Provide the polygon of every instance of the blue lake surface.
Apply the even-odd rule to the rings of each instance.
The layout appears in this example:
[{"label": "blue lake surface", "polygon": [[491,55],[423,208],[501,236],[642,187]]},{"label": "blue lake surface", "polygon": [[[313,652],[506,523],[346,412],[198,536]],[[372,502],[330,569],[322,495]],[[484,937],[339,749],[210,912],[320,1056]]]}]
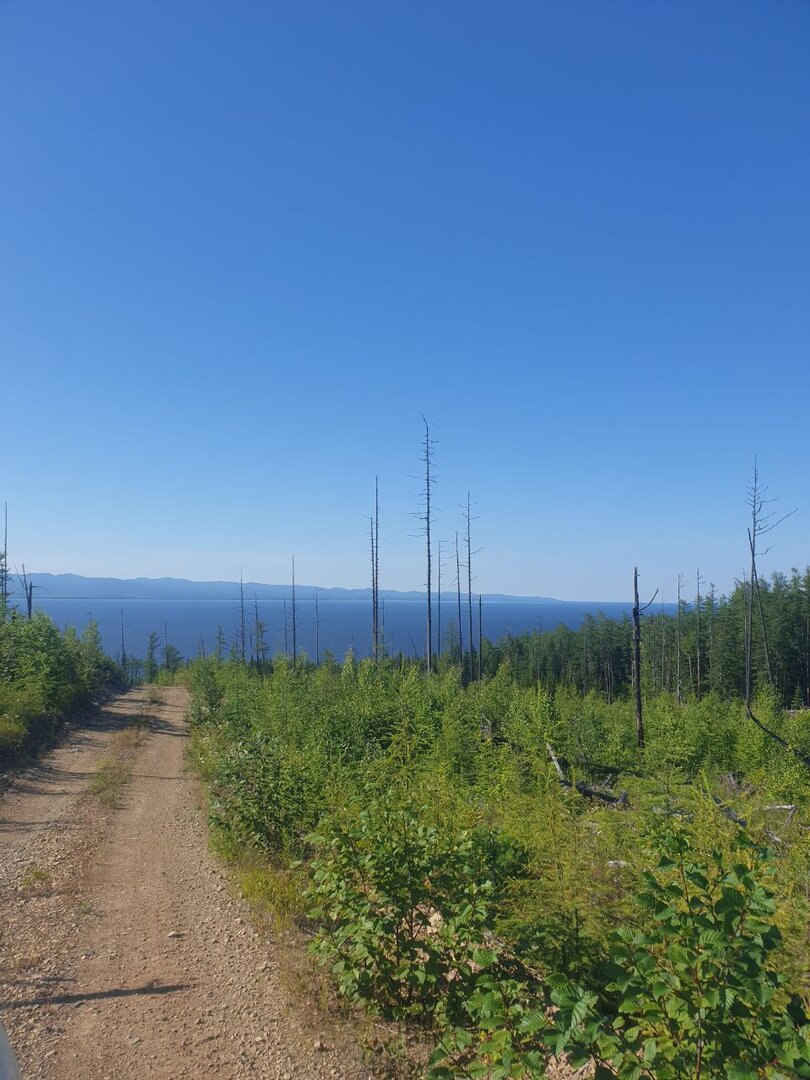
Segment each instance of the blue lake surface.
[{"label": "blue lake surface", "polygon": [[[162,646],[165,626],[169,641],[186,659],[198,655],[203,644],[208,654],[214,650],[219,627],[227,641],[226,650],[236,640],[240,621],[239,601],[128,599],[62,599],[42,597],[35,600],[36,607],[49,614],[60,628],[71,625],[80,631],[92,620],[97,621],[105,650],[112,656],[120,655],[122,611],[126,654],[143,658],[149,633],[158,632]],[[561,623],[576,629],[587,613],[618,618],[630,613],[630,605],[615,603],[500,601],[483,601],[483,635],[491,641],[539,629],[550,630]],[[318,644],[321,657],[326,649],[341,659],[350,648],[360,657],[371,654],[371,610],[369,603],[320,599]],[[423,654],[425,642],[425,604],[417,601],[387,601],[384,614],[384,640],[389,653]],[[265,626],[265,642],[270,656],[285,652],[285,612],[280,599],[259,602],[259,617]],[[313,600],[303,600],[296,605],[297,648],[314,660],[316,652],[315,609]],[[455,598],[442,601],[442,644],[446,649],[448,621],[458,624]],[[249,650],[255,621],[253,602],[246,603],[246,633]],[[291,612],[287,603],[287,650],[292,648]],[[478,636],[477,596],[474,600],[474,637]],[[462,611],[465,648],[467,635],[467,606]],[[439,612],[434,604],[433,623],[435,636]]]}]

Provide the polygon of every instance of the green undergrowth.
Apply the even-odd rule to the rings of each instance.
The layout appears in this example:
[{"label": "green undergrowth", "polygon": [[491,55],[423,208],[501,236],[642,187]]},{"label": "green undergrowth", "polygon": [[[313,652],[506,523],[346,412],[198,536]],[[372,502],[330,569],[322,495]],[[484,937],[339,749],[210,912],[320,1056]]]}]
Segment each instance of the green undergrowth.
[{"label": "green undergrowth", "polygon": [[92,622],[80,637],[73,629],[59,631],[50,618],[39,611],[29,620],[7,609],[0,609],[0,763],[34,749],[37,743],[51,735],[70,714],[88,703],[99,688],[120,678],[116,667],[103,653],[97,628]]},{"label": "green undergrowth", "polygon": [[[638,755],[631,703],[515,685],[507,666],[481,684],[462,686],[457,671],[429,677],[412,667],[349,661],[317,668],[276,663],[272,675],[210,660],[192,665],[192,754],[207,787],[214,843],[236,860],[242,887],[279,922],[306,927],[313,951],[345,996],[385,1018],[419,1025],[437,1046],[428,1068],[432,1077],[542,1076],[555,1053],[594,1063],[599,1077],[709,1077],[725,1054],[730,1077],[810,1077],[802,1026],[810,992],[809,775],[799,761],[752,724],[738,703],[709,698],[683,705],[663,696],[646,702],[647,747]],[[810,750],[810,732],[801,715],[784,714],[764,694],[755,707],[761,720],[794,745]],[[571,786],[579,782],[608,796],[588,798]],[[562,785],[548,747],[570,784]]]}]

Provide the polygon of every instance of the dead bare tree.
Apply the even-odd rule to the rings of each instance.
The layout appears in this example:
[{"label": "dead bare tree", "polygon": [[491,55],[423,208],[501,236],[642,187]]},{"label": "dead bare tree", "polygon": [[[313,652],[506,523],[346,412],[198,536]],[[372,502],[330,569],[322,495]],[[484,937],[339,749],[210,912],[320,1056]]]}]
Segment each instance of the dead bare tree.
[{"label": "dead bare tree", "polygon": [[426,545],[426,578],[427,598],[426,621],[426,654],[425,658],[426,672],[431,673],[433,665],[432,598],[431,579],[432,567],[431,530],[432,525],[431,508],[433,486],[435,482],[432,470],[434,457],[429,425],[423,413],[422,418],[425,430],[422,458],[425,469],[425,485],[423,493],[424,505],[423,517]]},{"label": "dead bare tree", "polygon": [[374,513],[370,520],[371,577],[372,589],[372,658],[377,661],[379,654],[380,632],[379,588],[379,490],[378,477],[375,476],[375,498]]},{"label": "dead bare tree", "polygon": [[2,553],[0,553],[0,601],[3,611],[6,609],[8,597],[8,508],[7,501],[4,505],[4,536]]},{"label": "dead bare tree", "polygon": [[20,571],[15,570],[19,582],[22,588],[25,598],[27,618],[32,620],[33,610],[33,591],[35,586],[28,578],[25,564],[22,564]]},{"label": "dead bare tree", "polygon": [[679,573],[677,579],[677,598],[676,621],[676,695],[679,705],[683,702],[681,667],[682,645],[682,632],[681,628],[682,618],[682,594],[683,576]]},{"label": "dead bare tree", "polygon": [[459,544],[458,531],[455,534],[455,550],[457,577],[456,576],[457,591],[458,640],[459,656],[459,662],[463,673],[463,659],[464,655],[463,644],[462,619],[461,584],[460,571]]},{"label": "dead bare tree", "polygon": [[254,594],[254,629],[256,661],[256,667],[263,670],[266,658],[265,625],[260,619],[258,598]]},{"label": "dead bare tree", "polygon": [[643,751],[645,743],[645,735],[643,721],[641,686],[641,636],[640,615],[652,605],[658,593],[658,589],[650,600],[642,609],[639,604],[638,581],[638,568],[634,567],[633,581],[634,601],[632,610],[633,632],[633,658],[632,668],[637,744],[639,752]]},{"label": "dead bare tree", "polygon": [[441,583],[442,561],[442,550],[443,542],[439,540],[437,546],[438,550],[437,565],[437,638],[436,636],[437,645],[436,650],[437,656],[440,660],[442,650],[441,617],[441,608],[442,592]]},{"label": "dead bare tree", "polygon": [[377,635],[377,613],[376,590],[376,559],[374,525],[374,517],[369,517],[370,543],[372,600],[371,654],[373,659],[376,660]]},{"label": "dead bare tree", "polygon": [[320,625],[319,612],[319,590],[316,586],[314,593],[315,630],[315,660],[316,666],[319,665],[319,629]]},{"label": "dead bare tree", "polygon": [[765,509],[776,501],[765,497],[768,487],[761,480],[755,456],[751,482],[749,486],[746,500],[751,512],[751,524],[747,531],[750,557],[750,578],[747,588],[745,651],[745,708],[750,713],[752,687],[753,605],[756,596],[768,682],[772,684],[772,678],[765,622],[757,569],[757,554],[768,554],[770,547],[758,553],[758,540],[768,534],[794,513],[795,509],[777,517],[777,512]]},{"label": "dead bare tree", "polygon": [[468,630],[469,652],[469,677],[471,682],[474,678],[474,651],[472,589],[471,588],[472,583],[471,562],[472,555],[471,544],[471,508],[470,493],[468,490],[464,512],[466,527],[467,571],[468,587]]},{"label": "dead bare tree", "polygon": [[292,620],[292,653],[293,667],[297,662],[297,623],[296,600],[295,563],[295,558],[293,554],[291,557],[292,571],[292,587],[291,606],[292,610],[291,614]]},{"label": "dead bare tree", "polygon": [[478,681],[482,681],[482,643],[483,639],[482,634],[482,596],[479,592],[478,601]]},{"label": "dead bare tree", "polygon": [[246,631],[245,614],[244,591],[243,574],[240,568],[240,654],[243,665],[246,660]]},{"label": "dead bare tree", "polygon": [[696,602],[696,694],[698,702],[701,698],[701,624],[700,620],[701,612],[701,579],[699,567],[696,573],[696,585],[697,589]]}]

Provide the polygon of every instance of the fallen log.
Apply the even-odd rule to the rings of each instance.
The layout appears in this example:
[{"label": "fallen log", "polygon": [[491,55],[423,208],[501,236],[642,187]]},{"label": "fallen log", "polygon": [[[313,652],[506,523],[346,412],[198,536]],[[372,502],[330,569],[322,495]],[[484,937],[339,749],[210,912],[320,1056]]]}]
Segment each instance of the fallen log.
[{"label": "fallen log", "polygon": [[591,786],[580,780],[574,781],[567,778],[551,745],[547,742],[547,750],[561,784],[576,791],[585,797],[601,800],[611,806],[624,808],[628,806],[628,797],[625,791],[619,797],[609,791]]}]

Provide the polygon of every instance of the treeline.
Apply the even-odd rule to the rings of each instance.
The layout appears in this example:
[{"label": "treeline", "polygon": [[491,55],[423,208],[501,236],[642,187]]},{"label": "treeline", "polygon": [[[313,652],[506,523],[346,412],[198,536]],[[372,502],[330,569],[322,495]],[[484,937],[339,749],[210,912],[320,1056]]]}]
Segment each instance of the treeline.
[{"label": "treeline", "polygon": [[72,711],[88,701],[94,692],[106,683],[120,679],[119,669],[103,652],[97,626],[91,622],[80,636],[72,627],[60,632],[48,615],[37,611],[26,617],[0,600],[0,758],[21,752],[36,737],[54,728]]},{"label": "treeline", "polygon": [[[429,1077],[543,1077],[556,1054],[597,1064],[596,1076],[654,1080],[683,1077],[810,1077],[808,898],[810,771],[748,719],[743,704],[711,693],[679,704],[672,693],[650,695],[646,703],[647,742],[637,748],[632,700],[564,687],[521,687],[508,665],[480,681],[466,681],[459,666],[432,673],[414,663],[348,659],[342,665],[276,661],[271,671],[213,658],[191,664],[193,756],[208,783],[216,846],[236,858],[245,848],[265,856],[264,879],[250,861],[250,888],[312,934],[312,947],[345,995],[388,1017],[417,1021],[436,1041],[427,1070]],[[810,753],[810,731],[800,716],[780,708],[772,693],[760,692],[756,714],[786,741]]]},{"label": "treeline", "polygon": [[[751,627],[751,685],[753,694],[766,687],[773,690],[784,708],[810,708],[810,568],[803,572],[775,573],[769,582],[761,580],[751,622],[750,585],[740,583],[729,597],[715,597],[713,589],[689,602],[682,600],[674,614],[649,609],[642,618],[642,687],[646,694],[668,693],[680,700],[698,700],[710,693],[727,699],[746,697],[746,628]],[[577,631],[561,625],[550,631],[506,638],[495,644],[483,641],[482,669],[490,677],[507,661],[514,679],[522,685],[568,686],[584,693],[596,691],[609,702],[629,694],[632,684],[632,624],[629,617],[621,621],[588,615]]]}]

